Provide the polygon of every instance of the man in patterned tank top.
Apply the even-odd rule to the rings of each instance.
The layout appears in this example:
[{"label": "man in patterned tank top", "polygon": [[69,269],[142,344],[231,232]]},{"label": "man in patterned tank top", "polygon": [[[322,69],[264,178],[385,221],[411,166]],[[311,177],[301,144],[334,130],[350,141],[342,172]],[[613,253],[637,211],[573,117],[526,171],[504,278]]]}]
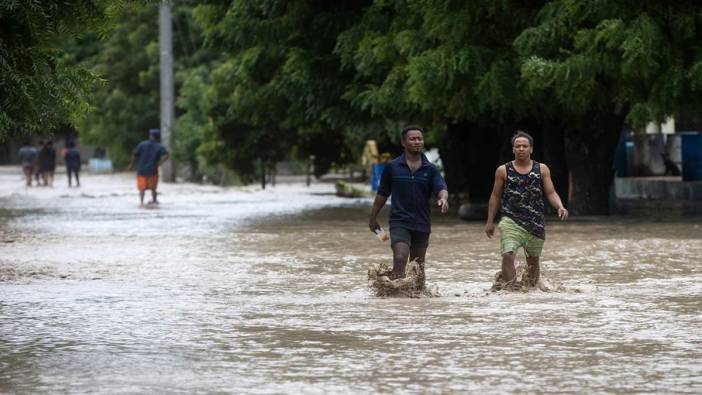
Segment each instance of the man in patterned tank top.
[{"label": "man in patterned tank top", "polygon": [[502,216],[498,226],[501,235],[502,277],[506,283],[513,281],[516,274],[515,263],[515,254],[520,247],[524,249],[529,272],[530,287],[538,285],[540,274],[539,260],[545,239],[544,218],[544,196],[558,213],[560,220],[568,219],[568,214],[554,188],[549,169],[546,165],[532,160],[533,146],[533,137],[522,131],[517,131],[511,139],[514,160],[498,167],[495,174],[495,182],[488,206],[488,215],[485,232],[490,239],[494,234],[495,228],[494,219],[499,206]]}]

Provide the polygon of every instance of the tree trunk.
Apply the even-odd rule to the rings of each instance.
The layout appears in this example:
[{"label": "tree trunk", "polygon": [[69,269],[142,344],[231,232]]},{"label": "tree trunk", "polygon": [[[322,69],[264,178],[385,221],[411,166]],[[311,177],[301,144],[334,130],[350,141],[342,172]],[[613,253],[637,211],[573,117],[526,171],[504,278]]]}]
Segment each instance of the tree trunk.
[{"label": "tree trunk", "polygon": [[262,189],[264,189],[265,191],[266,185],[266,168],[265,163],[262,159],[260,162],[261,178],[261,183]]},{"label": "tree trunk", "polygon": [[[543,155],[543,162],[550,168],[551,176],[556,191],[565,205],[568,205],[569,187],[569,171],[567,163],[564,145],[564,131],[562,125],[552,122],[544,124]],[[546,207],[550,207],[547,201]]]},{"label": "tree trunk", "polygon": [[462,160],[464,154],[467,150],[467,140],[464,133],[464,124],[449,124],[439,144],[440,153],[443,165],[445,178],[450,195],[450,205],[458,207],[467,200],[468,189],[467,172],[465,164]]},{"label": "tree trunk", "polygon": [[565,129],[565,149],[568,166],[572,175],[572,199],[569,204],[569,211],[574,215],[609,215],[610,189],[613,181],[614,173],[613,164],[615,151],[619,136],[624,126],[624,116],[620,114],[603,112],[591,112],[584,117],[583,127]]},{"label": "tree trunk", "polygon": [[494,176],[496,168],[500,165],[499,156],[499,151],[504,142],[505,126],[498,124],[492,124],[490,125],[476,125],[470,130],[469,151],[464,158],[467,160],[469,180],[469,202],[476,204],[487,204],[494,184]]},{"label": "tree trunk", "polygon": [[499,125],[480,125],[476,123],[465,122],[458,124],[450,124],[440,147],[447,183],[452,194],[459,194],[467,193],[469,203],[486,203],[491,192],[494,179],[494,173],[497,166],[500,150],[502,146],[502,132]]},{"label": "tree trunk", "polygon": [[306,166],[306,185],[308,188],[311,184],[311,178],[313,162],[313,157],[311,156],[308,160]]}]

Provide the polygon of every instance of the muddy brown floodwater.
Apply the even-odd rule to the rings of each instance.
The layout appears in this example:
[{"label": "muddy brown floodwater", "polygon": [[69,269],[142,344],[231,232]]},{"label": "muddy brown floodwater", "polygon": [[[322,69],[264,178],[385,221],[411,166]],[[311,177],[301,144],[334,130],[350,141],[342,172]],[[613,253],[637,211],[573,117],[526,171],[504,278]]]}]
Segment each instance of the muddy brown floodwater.
[{"label": "muddy brown floodwater", "polygon": [[565,292],[488,292],[499,265],[498,239],[485,239],[481,223],[467,223],[437,215],[426,264],[428,286],[438,288],[441,298],[375,298],[367,286],[366,265],[389,261],[390,249],[366,229],[370,200],[346,200],[332,196],[332,185],[281,185],[263,192],[253,187],[228,189],[184,184],[163,186],[162,206],[154,210],[138,209],[131,175],[85,176],[80,190],[58,186],[52,189],[23,189],[20,175],[6,169],[0,173],[0,393],[400,393],[702,393],[702,267],[702,228],[696,218],[575,218],[566,224],[548,220],[543,273],[550,282],[564,285]]}]

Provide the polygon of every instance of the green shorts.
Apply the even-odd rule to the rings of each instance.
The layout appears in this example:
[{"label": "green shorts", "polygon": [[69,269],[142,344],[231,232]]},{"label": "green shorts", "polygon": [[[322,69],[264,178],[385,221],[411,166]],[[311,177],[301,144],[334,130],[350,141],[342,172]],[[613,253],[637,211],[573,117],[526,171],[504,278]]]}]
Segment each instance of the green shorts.
[{"label": "green shorts", "polygon": [[498,225],[501,236],[501,255],[510,252],[516,253],[520,247],[524,248],[525,253],[527,257],[540,257],[544,244],[544,240],[537,237],[531,234],[526,230],[510,218],[503,216]]}]

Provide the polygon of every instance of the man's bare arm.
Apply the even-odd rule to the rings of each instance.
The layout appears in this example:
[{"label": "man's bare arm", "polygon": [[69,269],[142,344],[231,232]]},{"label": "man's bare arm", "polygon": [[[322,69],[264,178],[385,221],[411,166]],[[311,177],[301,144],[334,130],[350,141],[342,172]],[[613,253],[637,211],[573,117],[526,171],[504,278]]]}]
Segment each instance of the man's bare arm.
[{"label": "man's bare arm", "polygon": [[493,189],[488,204],[488,217],[486,222],[485,233],[489,238],[493,236],[495,227],[494,223],[494,219],[500,204],[506,178],[506,167],[503,165],[498,167],[495,173],[495,179]]},{"label": "man's bare arm", "polygon": [[135,163],[137,159],[136,155],[133,155],[131,159],[129,164],[128,165],[127,169],[131,171],[134,167],[134,163]]},{"label": "man's bare arm", "polygon": [[170,154],[166,153],[159,161],[158,164],[159,168],[165,161],[169,159]]},{"label": "man's bare arm", "polygon": [[564,207],[560,198],[556,191],[552,181],[550,173],[550,169],[545,164],[541,164],[541,171],[544,189],[544,193],[548,201],[553,208],[557,210],[559,218],[562,220],[566,220],[568,217],[568,211]]},{"label": "man's bare arm", "polygon": [[437,204],[440,208],[442,213],[444,213],[448,212],[449,207],[448,198],[448,191],[444,189],[444,190],[439,191],[437,195]]}]

